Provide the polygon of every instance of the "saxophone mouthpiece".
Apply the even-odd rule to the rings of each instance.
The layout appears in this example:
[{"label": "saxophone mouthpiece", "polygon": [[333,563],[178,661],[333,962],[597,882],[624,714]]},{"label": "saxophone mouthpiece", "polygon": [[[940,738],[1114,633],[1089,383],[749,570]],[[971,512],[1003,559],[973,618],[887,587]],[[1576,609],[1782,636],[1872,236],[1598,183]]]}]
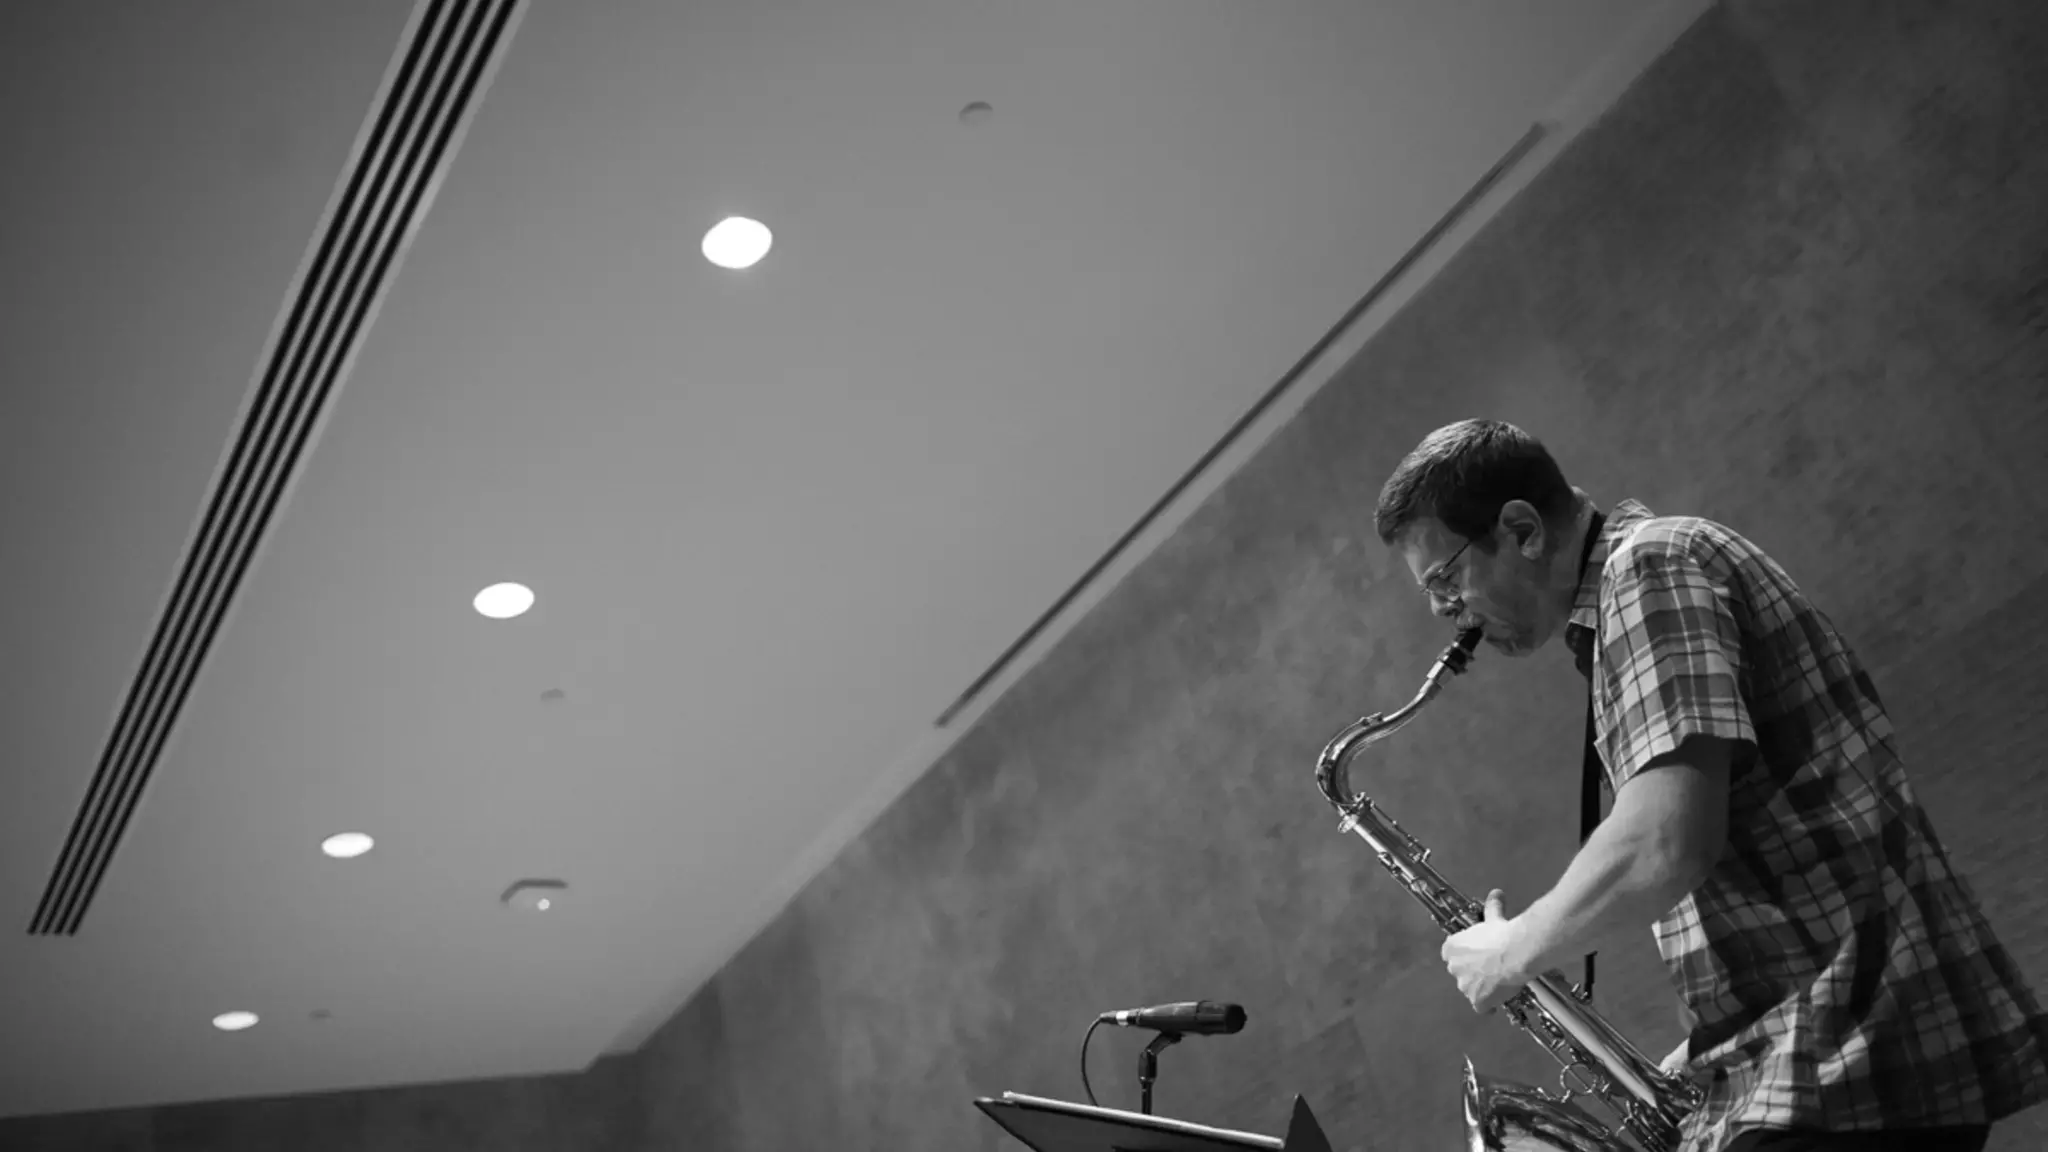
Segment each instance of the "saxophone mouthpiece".
[{"label": "saxophone mouthpiece", "polygon": [[1462,674],[1469,666],[1475,649],[1483,637],[1483,628],[1476,626],[1459,631],[1454,642],[1446,648],[1439,658],[1427,681],[1433,683],[1447,672],[1453,675]]}]

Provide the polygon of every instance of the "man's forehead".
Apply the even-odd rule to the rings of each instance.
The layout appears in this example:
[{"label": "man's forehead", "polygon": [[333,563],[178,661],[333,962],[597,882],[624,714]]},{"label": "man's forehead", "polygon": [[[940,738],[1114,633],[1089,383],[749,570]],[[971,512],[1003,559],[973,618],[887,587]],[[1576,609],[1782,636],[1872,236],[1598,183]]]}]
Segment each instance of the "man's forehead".
[{"label": "man's forehead", "polygon": [[1394,547],[1418,578],[1430,568],[1448,559],[1465,541],[1451,532],[1436,518],[1421,518],[1411,523],[1395,537]]},{"label": "man's forehead", "polygon": [[1451,532],[1439,521],[1434,518],[1421,518],[1410,523],[1395,539],[1396,547],[1405,552],[1416,552],[1426,556],[1441,558],[1447,556],[1464,542],[1463,538]]}]

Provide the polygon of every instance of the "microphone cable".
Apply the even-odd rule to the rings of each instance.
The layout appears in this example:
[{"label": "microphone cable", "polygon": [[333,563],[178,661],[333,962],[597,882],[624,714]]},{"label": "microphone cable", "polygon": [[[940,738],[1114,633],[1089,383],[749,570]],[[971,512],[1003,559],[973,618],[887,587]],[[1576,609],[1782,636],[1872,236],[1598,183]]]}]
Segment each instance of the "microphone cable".
[{"label": "microphone cable", "polygon": [[1091,1106],[1099,1107],[1089,1082],[1088,1061],[1089,1044],[1095,1030],[1103,1022],[1099,1014],[1091,1023],[1084,1034],[1080,1054],[1080,1069],[1083,1086]]}]

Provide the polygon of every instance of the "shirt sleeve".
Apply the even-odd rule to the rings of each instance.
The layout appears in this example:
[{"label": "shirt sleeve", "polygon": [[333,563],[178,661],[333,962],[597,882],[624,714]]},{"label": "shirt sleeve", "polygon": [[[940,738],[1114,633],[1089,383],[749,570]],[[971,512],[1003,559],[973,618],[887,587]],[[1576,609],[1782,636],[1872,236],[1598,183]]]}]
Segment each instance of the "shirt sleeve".
[{"label": "shirt sleeve", "polygon": [[1728,581],[1709,572],[1692,553],[1684,536],[1648,527],[1619,542],[1603,569],[1595,695],[1599,749],[1611,782],[1617,790],[1657,757],[1676,750],[1690,735],[1712,736],[1754,746],[1752,719],[1741,692],[1742,638]]}]

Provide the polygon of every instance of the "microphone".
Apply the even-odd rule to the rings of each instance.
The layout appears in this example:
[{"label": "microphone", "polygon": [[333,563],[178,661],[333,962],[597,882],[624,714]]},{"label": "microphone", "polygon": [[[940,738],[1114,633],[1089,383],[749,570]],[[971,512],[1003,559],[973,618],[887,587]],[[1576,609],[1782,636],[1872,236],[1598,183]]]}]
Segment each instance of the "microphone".
[{"label": "microphone", "polygon": [[1235,1034],[1246,1024],[1246,1012],[1240,1005],[1219,1003],[1204,1000],[1174,1003],[1102,1013],[1097,1021],[1123,1027],[1140,1027],[1175,1035],[1202,1035]]}]

